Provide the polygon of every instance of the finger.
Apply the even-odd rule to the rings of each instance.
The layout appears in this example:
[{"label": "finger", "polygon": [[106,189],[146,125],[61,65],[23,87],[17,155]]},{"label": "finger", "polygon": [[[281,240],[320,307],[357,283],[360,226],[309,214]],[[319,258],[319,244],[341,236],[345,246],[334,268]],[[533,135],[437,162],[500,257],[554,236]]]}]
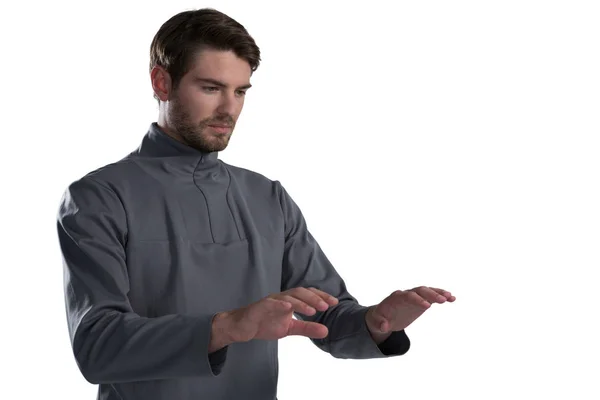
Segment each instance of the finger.
[{"label": "finger", "polygon": [[315,339],[320,339],[325,338],[328,334],[328,330],[326,326],[322,324],[317,323],[298,320],[292,320],[290,327],[288,331],[288,335],[298,335],[307,337]]},{"label": "finger", "polygon": [[290,311],[293,309],[293,305],[289,302],[275,298],[266,298],[264,302],[265,307],[267,311],[272,312],[278,312],[285,313]]},{"label": "finger", "polygon": [[256,303],[251,306],[246,307],[249,313],[249,318],[254,321],[259,320],[263,318],[265,314],[271,315],[273,317],[277,317],[285,315],[293,311],[293,306],[288,302],[269,297],[268,297]]},{"label": "finger", "polygon": [[329,308],[329,304],[325,302],[323,298],[313,291],[306,288],[298,287],[286,292],[287,295],[294,297],[304,302],[310,306],[315,308],[316,310],[323,311],[327,310]]},{"label": "finger", "polygon": [[430,287],[432,288],[431,289],[435,291],[446,298],[447,300],[451,302],[455,300],[456,298],[448,291],[443,289]]},{"label": "finger", "polygon": [[293,306],[293,311],[306,315],[313,315],[316,313],[316,309],[305,302],[291,295],[283,295],[278,298],[289,303]]},{"label": "finger", "polygon": [[310,287],[306,289],[309,290],[316,294],[320,297],[327,303],[331,306],[336,306],[339,302],[339,300],[335,297],[329,294],[314,287]]},{"label": "finger", "polygon": [[425,308],[429,308],[432,304],[429,302],[413,290],[408,290],[397,296],[400,297],[400,302],[404,301],[404,302],[420,307]]},{"label": "finger", "polygon": [[415,289],[414,290],[415,292],[419,294],[422,298],[431,303],[443,303],[447,300],[446,297],[434,290],[433,288],[423,286]]}]

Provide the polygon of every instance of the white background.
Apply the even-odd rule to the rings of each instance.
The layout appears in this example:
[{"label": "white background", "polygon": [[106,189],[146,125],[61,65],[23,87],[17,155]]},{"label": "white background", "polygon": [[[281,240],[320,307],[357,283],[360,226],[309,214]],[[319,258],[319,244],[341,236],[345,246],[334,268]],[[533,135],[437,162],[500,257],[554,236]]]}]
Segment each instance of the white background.
[{"label": "white background", "polygon": [[349,398],[488,399],[600,399],[599,384],[598,269],[600,265],[600,12],[596,1],[434,1],[402,2],[374,1],[366,2],[148,1],[60,2],[3,2],[0,10],[1,72],[2,292],[1,362],[3,399],[95,399],[96,389],[79,374],[69,346],[62,288],[62,262],[54,223],[61,194],[68,184],[90,170],[121,158],[136,147],[157,113],[148,75],[148,48],[157,28],[172,15],[189,8],[214,7],[243,23],[261,47],[263,61],[252,80],[245,107],[229,148],[219,156],[224,160],[281,181],[300,206],[313,233],[354,294],[366,306],[380,301],[394,290],[426,285],[447,288],[458,297],[454,304],[435,305],[408,329],[413,348],[404,356],[385,360],[336,360],[303,338],[286,338],[280,342],[280,400]]}]

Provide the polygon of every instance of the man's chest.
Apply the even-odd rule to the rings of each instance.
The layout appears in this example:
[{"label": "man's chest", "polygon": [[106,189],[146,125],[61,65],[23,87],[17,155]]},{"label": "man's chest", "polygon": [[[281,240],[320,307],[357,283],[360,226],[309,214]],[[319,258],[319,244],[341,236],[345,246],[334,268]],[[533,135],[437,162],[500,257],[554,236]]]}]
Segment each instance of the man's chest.
[{"label": "man's chest", "polygon": [[173,313],[198,313],[237,308],[280,290],[282,261],[284,249],[283,221],[276,205],[267,198],[251,192],[243,193],[233,185],[224,190],[220,187],[201,190],[182,187],[168,191],[158,191],[144,200],[138,199],[138,206],[130,217],[127,251],[127,263],[130,282],[130,299],[134,308],[142,315],[155,316]]}]

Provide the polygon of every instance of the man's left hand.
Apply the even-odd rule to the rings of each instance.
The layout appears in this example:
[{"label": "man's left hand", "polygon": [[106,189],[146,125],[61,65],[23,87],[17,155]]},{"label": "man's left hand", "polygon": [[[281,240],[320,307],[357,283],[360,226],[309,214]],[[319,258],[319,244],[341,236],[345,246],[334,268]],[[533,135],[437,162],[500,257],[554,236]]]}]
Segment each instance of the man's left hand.
[{"label": "man's left hand", "polygon": [[425,312],[434,303],[454,302],[456,299],[451,293],[442,289],[422,286],[405,291],[399,290],[394,292],[377,305],[370,308],[367,313],[366,318],[367,327],[378,343],[383,340],[395,331],[400,331],[406,328]]}]

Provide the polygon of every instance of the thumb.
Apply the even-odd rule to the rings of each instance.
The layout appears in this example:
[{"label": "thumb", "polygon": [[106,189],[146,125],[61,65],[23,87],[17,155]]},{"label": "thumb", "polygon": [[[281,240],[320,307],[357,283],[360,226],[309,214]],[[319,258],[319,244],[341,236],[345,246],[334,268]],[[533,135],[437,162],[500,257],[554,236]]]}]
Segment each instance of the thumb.
[{"label": "thumb", "polygon": [[373,306],[367,313],[367,323],[369,328],[380,332],[384,333],[388,331],[390,327],[390,323],[379,311],[377,306]]},{"label": "thumb", "polygon": [[319,323],[292,319],[290,323],[290,327],[288,331],[288,335],[298,335],[307,337],[315,339],[320,339],[325,338],[328,334],[328,330],[326,326]]}]

